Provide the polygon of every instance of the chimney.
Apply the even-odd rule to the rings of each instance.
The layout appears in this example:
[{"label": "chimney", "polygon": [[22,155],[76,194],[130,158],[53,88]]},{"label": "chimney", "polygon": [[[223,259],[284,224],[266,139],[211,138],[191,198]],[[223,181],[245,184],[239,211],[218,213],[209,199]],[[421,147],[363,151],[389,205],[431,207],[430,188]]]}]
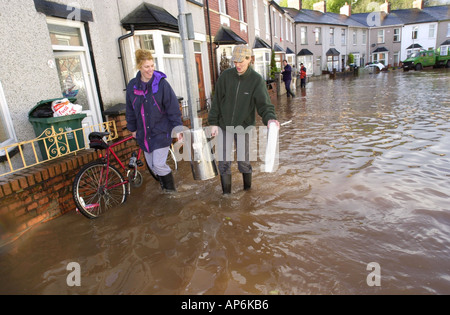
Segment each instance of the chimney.
[{"label": "chimney", "polygon": [[351,16],[351,5],[350,5],[346,2],[344,6],[340,8],[340,14],[342,15]]},{"label": "chimney", "polygon": [[381,4],[380,7],[380,11],[385,13],[386,14],[390,14],[390,12],[391,4],[387,1],[389,0],[385,0],[385,3]]},{"label": "chimney", "polygon": [[322,13],[326,13],[326,1],[324,0],[313,4],[313,10],[317,11],[321,11]]},{"label": "chimney", "polygon": [[413,2],[413,8],[414,8],[418,9],[423,10],[424,6],[424,1],[422,0],[416,0],[414,1]]},{"label": "chimney", "polygon": [[288,7],[290,8],[294,8],[298,10],[302,10],[302,0],[288,0]]}]

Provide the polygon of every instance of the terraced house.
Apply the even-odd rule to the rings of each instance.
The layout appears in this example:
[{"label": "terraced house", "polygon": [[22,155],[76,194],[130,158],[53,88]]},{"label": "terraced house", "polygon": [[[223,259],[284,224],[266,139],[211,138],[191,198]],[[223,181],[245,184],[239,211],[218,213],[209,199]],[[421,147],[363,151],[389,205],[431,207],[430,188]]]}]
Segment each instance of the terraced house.
[{"label": "terraced house", "polygon": [[[40,176],[35,175],[46,163],[42,149],[27,142],[38,137],[29,120],[29,113],[40,101],[76,95],[77,103],[82,106],[82,127],[99,126],[108,120],[112,109],[118,114],[125,100],[125,85],[136,73],[133,55],[138,48],[146,48],[153,52],[157,69],[167,74],[168,80],[184,105],[184,119],[189,119],[186,109],[187,91],[192,89],[194,96],[192,107],[195,111],[206,112],[216,81],[222,70],[231,66],[230,59],[233,46],[244,43],[254,49],[254,67],[265,79],[269,79],[271,58],[274,53],[278,70],[284,59],[298,67],[301,62],[305,63],[310,76],[321,75],[324,70],[344,71],[349,63],[349,54],[354,57],[353,62],[360,66],[373,61],[396,67],[414,50],[447,47],[450,41],[450,6],[423,7],[423,0],[417,0],[411,9],[391,11],[388,1],[371,13],[352,14],[350,5],[342,6],[340,14],[327,12],[325,1],[317,3],[312,10],[303,9],[301,0],[290,0],[286,9],[273,0],[179,0],[175,1],[149,0],[32,0],[15,1],[0,0],[0,37],[2,41],[0,67],[0,190],[1,206],[0,217],[11,215],[20,222],[37,222],[75,208],[73,202],[66,196],[70,191],[67,186],[71,178],[70,167],[64,166]],[[42,190],[38,184],[40,180],[48,181],[49,186],[61,188],[53,196],[52,211],[36,210],[36,202],[46,206],[46,201],[25,198],[16,206],[8,205],[5,200],[11,201],[18,192],[25,193],[27,189]],[[184,3],[191,22],[188,62],[192,67],[195,78],[187,82],[184,75],[184,54],[178,25],[180,1]],[[50,180],[61,172],[66,172],[65,181],[57,185]],[[77,151],[84,151],[88,141],[77,141]],[[56,162],[64,164],[64,156]]]}]

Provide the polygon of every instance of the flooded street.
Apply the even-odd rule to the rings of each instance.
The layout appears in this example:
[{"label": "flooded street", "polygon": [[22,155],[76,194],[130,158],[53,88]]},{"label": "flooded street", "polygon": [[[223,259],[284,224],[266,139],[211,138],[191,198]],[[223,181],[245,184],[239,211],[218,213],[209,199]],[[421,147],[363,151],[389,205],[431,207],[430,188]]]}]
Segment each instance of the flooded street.
[{"label": "flooded street", "polygon": [[[277,114],[280,122],[293,121],[280,129],[280,163],[277,172],[268,174],[260,171],[261,162],[255,162],[252,191],[242,191],[242,178],[233,162],[233,195],[222,196],[219,177],[208,181],[194,181],[189,162],[181,162],[175,176],[178,194],[162,194],[158,183],[146,175],[145,185],[134,190],[126,203],[99,219],[88,220],[74,211],[32,230],[13,243],[0,248],[0,294],[7,294],[257,294],[450,294],[450,69],[415,72],[394,71],[333,80],[310,81],[304,91],[298,89],[295,100],[280,96]],[[68,266],[72,261],[80,265],[81,286],[68,287]],[[370,273],[378,271],[380,278],[374,278]]]}]

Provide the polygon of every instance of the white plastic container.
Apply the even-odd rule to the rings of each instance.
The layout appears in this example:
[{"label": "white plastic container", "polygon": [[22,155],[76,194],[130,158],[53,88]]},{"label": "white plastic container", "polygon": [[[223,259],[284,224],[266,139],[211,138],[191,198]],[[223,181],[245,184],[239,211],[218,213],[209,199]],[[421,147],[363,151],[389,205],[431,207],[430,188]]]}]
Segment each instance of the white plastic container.
[{"label": "white plastic container", "polygon": [[279,129],[276,123],[273,122],[269,124],[267,147],[266,145],[265,164],[265,172],[274,172],[276,155],[277,151],[278,137]]}]

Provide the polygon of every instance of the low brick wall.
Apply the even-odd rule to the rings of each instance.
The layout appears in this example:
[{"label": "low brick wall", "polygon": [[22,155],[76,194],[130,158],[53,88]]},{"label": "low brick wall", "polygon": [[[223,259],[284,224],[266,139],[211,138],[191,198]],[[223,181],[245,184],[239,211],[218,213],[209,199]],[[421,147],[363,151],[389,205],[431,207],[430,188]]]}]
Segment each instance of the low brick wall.
[{"label": "low brick wall", "polygon": [[[38,166],[14,173],[0,178],[0,246],[15,239],[36,225],[53,219],[76,209],[72,194],[73,181],[78,171],[86,164],[99,158],[99,153],[94,150],[88,149],[66,157],[43,163]],[[121,160],[126,161],[134,150],[139,150],[134,141],[115,147],[115,151]],[[126,124],[124,114],[110,116],[108,120],[115,120],[120,139],[129,136],[130,132],[121,130]]]}]

